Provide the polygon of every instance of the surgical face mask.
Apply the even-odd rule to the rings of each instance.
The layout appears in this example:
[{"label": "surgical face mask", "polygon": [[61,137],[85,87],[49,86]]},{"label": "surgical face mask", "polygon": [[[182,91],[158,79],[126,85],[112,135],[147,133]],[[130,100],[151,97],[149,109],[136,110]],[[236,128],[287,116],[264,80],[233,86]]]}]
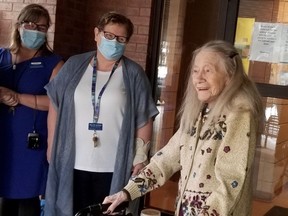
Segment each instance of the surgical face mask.
[{"label": "surgical face mask", "polygon": [[38,49],[45,43],[46,39],[46,33],[34,30],[29,30],[22,28],[20,28],[20,35],[23,46],[24,46],[30,49]]},{"label": "surgical face mask", "polygon": [[112,40],[109,40],[107,39],[103,36],[101,36],[101,40],[100,44],[98,44],[97,43],[98,49],[103,56],[108,60],[118,60],[124,53],[126,45],[124,44],[122,44],[116,41],[116,38]]}]

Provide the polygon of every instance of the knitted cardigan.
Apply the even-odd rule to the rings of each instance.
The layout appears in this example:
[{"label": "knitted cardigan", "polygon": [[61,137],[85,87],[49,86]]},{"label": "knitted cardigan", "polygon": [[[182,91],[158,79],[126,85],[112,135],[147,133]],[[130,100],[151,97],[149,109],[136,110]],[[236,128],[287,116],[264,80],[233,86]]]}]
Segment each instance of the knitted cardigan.
[{"label": "knitted cardigan", "polygon": [[227,216],[249,216],[251,208],[251,174],[256,144],[256,128],[251,112],[245,111],[243,112],[231,112],[221,115],[217,122],[214,126],[202,123],[201,116],[190,132],[184,131],[180,128],[170,140],[166,146],[155,154],[151,160],[150,164],[146,166],[138,176],[130,180],[128,184],[125,188],[130,194],[133,199],[161,186],[176,172],[180,170],[180,175],[178,196],[176,201],[177,207],[174,215],[188,215]]},{"label": "knitted cardigan", "polygon": [[[95,55],[95,51],[73,56],[68,59],[57,75],[46,87],[48,95],[57,111],[57,119],[54,138],[51,158],[48,175],[46,193],[45,216],[69,216],[73,215],[73,172],[75,160],[75,118],[74,95],[75,90],[93,56]],[[149,118],[154,117],[159,113],[152,98],[150,85],[146,75],[140,65],[123,56],[122,60],[123,76],[125,87],[127,90],[127,100],[119,139],[115,166],[111,185],[110,194],[114,193],[122,189],[128,181],[131,175],[132,165],[135,153],[134,139],[136,130],[145,125]]]}]

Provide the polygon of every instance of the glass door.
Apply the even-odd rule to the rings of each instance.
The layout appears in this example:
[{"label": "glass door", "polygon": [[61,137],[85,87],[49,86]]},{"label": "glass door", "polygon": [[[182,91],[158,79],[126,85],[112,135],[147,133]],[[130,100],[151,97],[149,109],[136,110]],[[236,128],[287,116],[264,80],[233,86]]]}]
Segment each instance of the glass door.
[{"label": "glass door", "polygon": [[[176,127],[177,100],[181,60],[183,41],[182,42],[186,0],[172,1],[174,0],[164,0],[162,5],[161,30],[159,36],[158,44],[159,44],[157,68],[155,87],[155,94],[157,106],[159,113],[154,122],[154,138],[152,148],[150,152],[150,156],[154,155],[156,151],[160,149],[165,145],[175,132],[177,125]],[[174,213],[174,205],[177,194],[178,174],[176,174],[161,188],[152,192],[146,196],[145,205],[147,207],[151,207],[159,209],[163,212],[170,213]]]},{"label": "glass door", "polygon": [[[288,65],[285,61],[287,44],[280,46],[283,54],[279,62],[260,61],[256,57],[251,60],[251,48],[255,49],[255,44],[252,39],[255,32],[255,22],[258,27],[263,23],[268,27],[270,22],[274,26],[288,25],[288,13],[283,10],[288,8],[288,1],[278,0],[209,0],[205,1],[197,0],[180,0],[176,1],[168,0],[159,1],[155,0],[156,4],[161,4],[161,11],[154,14],[159,17],[160,23],[152,23],[158,32],[155,45],[151,46],[153,50],[151,58],[156,61],[155,67],[151,69],[156,74],[153,79],[155,100],[160,113],[155,119],[154,128],[153,147],[151,151],[151,156],[166,144],[177,128],[177,112],[182,99],[187,73],[187,67],[190,61],[192,51],[197,47],[212,39],[222,39],[234,42],[242,57],[247,73],[256,83],[263,97],[263,102],[265,109],[264,125],[259,131],[259,141],[256,153],[254,179],[253,216],[278,216],[276,212],[288,207],[288,172],[287,168],[288,158]],[[146,196],[144,207],[150,207],[158,209],[165,213],[173,214],[175,200],[177,193],[178,173],[162,187],[154,191]],[[267,28],[263,30],[258,29],[258,34],[262,37],[262,33],[266,31],[265,36],[276,41],[273,30],[267,32]],[[281,30],[285,37],[285,26]],[[237,22],[237,29],[235,33],[236,20]]]},{"label": "glass door", "polygon": [[288,16],[285,10],[288,6],[288,2],[275,0],[267,1],[256,1],[240,0],[236,34],[235,41],[235,46],[238,48],[243,60],[244,65],[249,76],[256,82],[263,97],[263,102],[265,110],[265,116],[263,128],[259,132],[259,141],[256,153],[254,172],[254,182],[253,216],[267,216],[288,215],[288,133],[288,62],[286,58],[287,54],[287,28]]}]

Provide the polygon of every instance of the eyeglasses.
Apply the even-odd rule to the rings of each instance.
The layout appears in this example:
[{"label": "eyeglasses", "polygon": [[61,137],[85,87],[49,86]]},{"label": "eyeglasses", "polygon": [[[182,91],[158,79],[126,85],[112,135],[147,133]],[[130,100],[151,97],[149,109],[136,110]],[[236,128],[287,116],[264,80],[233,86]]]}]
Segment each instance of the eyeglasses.
[{"label": "eyeglasses", "polygon": [[31,30],[37,30],[43,32],[45,32],[45,34],[48,30],[48,25],[42,24],[37,24],[33,22],[24,21],[20,23],[22,24],[20,25],[22,25],[24,29]]},{"label": "eyeglasses", "polygon": [[124,36],[118,36],[110,32],[104,31],[103,29],[104,37],[109,40],[114,40],[116,37],[116,39],[119,43],[123,43],[123,44],[128,42],[128,38]]}]

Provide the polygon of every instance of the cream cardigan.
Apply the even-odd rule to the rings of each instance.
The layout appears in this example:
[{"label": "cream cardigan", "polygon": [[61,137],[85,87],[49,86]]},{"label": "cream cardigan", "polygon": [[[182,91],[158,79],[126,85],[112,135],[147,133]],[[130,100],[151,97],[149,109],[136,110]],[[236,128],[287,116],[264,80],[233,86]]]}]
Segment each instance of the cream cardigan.
[{"label": "cream cardigan", "polygon": [[254,121],[250,112],[243,112],[235,113],[231,112],[226,115],[222,115],[214,126],[208,125],[204,123],[201,130],[201,118],[189,132],[184,132],[180,128],[170,140],[167,145],[153,156],[149,165],[143,169],[140,175],[130,180],[125,189],[130,193],[132,200],[162,185],[176,172],[181,170],[181,176],[179,182],[179,189],[178,196],[176,200],[177,204],[175,215],[179,215],[180,209],[184,215],[226,216],[230,215],[237,216],[247,216],[251,215],[251,176],[252,166],[256,144],[256,131]]}]

